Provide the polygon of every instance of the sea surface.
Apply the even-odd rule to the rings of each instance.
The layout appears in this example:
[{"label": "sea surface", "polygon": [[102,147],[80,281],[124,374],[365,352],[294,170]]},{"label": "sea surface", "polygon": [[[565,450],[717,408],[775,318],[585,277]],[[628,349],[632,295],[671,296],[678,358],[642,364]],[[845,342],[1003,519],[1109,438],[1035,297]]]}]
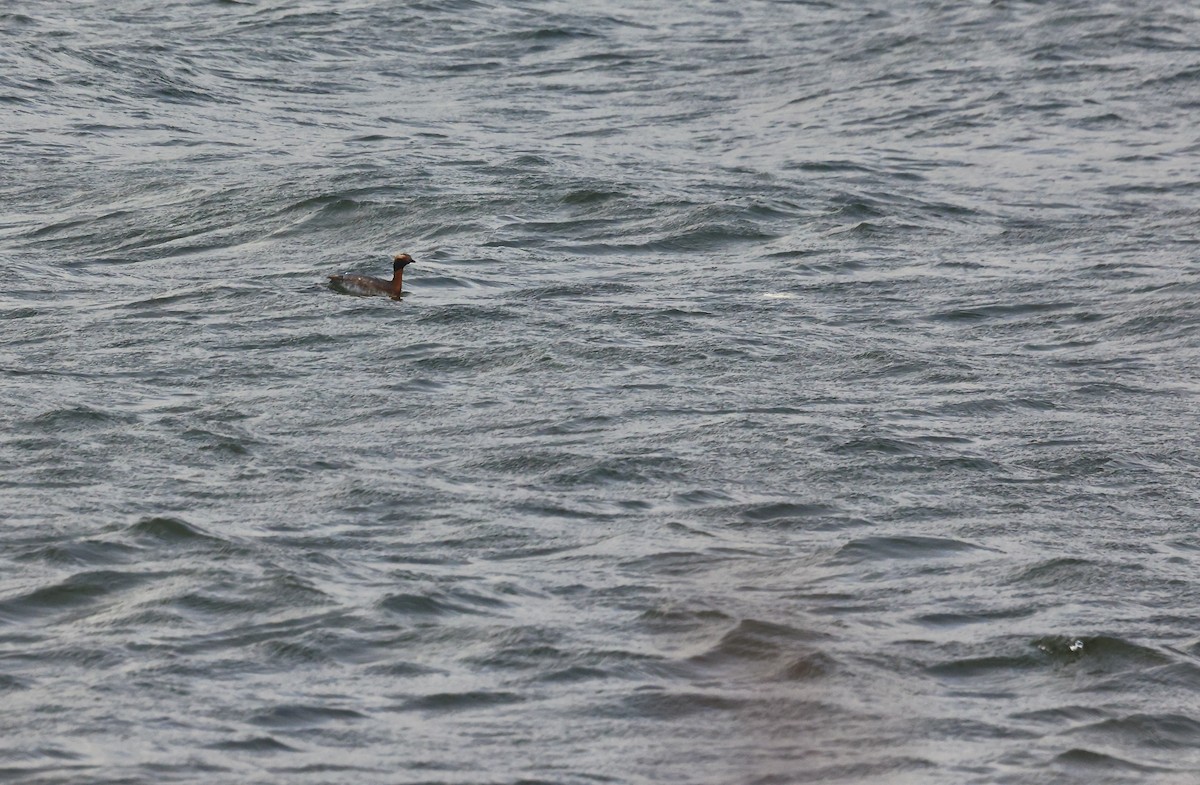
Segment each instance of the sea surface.
[{"label": "sea surface", "polygon": [[[355,0],[15,0],[0,6],[0,783],[391,783],[652,785],[1198,783],[1200,766],[1200,7],[1190,2],[780,1]],[[412,254],[400,301],[331,291],[329,273],[389,274],[393,254]]]}]

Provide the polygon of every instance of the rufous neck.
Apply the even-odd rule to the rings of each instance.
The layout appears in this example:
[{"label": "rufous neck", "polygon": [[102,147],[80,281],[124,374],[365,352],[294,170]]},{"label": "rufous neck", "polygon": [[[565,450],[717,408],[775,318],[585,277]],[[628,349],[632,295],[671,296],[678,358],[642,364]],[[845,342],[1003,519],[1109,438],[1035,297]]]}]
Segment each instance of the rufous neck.
[{"label": "rufous neck", "polygon": [[392,283],[392,297],[399,297],[402,290],[402,284],[403,268],[395,270]]}]

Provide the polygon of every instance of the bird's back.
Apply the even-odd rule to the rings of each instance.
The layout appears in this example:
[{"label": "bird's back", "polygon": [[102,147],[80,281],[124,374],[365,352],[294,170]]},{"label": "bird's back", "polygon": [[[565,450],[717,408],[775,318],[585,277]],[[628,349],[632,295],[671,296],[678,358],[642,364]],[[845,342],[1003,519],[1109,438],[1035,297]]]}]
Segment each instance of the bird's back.
[{"label": "bird's back", "polygon": [[346,291],[358,294],[391,294],[392,283],[372,276],[356,275],[346,275],[337,274],[328,276],[331,284]]}]

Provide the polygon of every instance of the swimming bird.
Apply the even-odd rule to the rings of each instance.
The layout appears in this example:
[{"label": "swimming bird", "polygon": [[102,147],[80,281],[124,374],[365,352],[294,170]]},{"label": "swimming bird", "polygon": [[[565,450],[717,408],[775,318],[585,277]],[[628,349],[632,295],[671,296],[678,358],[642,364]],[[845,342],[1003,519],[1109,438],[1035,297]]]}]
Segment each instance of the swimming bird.
[{"label": "swimming bird", "polygon": [[403,268],[414,261],[407,253],[394,256],[393,277],[390,281],[370,276],[351,274],[335,274],[329,276],[331,286],[347,293],[359,295],[370,295],[385,294],[396,300],[401,298]]}]

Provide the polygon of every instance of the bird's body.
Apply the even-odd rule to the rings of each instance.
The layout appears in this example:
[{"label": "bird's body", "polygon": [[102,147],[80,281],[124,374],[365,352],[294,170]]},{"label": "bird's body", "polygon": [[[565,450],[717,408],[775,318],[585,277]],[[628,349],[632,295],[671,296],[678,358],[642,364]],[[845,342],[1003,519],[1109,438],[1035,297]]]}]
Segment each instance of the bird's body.
[{"label": "bird's body", "polygon": [[394,257],[394,275],[391,281],[371,276],[352,274],[337,274],[329,276],[330,285],[339,290],[351,294],[366,296],[383,294],[389,296],[393,299],[399,299],[402,292],[402,282],[403,268],[414,260],[407,254],[401,254]]},{"label": "bird's body", "polygon": [[334,286],[349,293],[360,295],[393,294],[393,282],[371,276],[347,274],[345,275],[330,275],[329,279]]}]

